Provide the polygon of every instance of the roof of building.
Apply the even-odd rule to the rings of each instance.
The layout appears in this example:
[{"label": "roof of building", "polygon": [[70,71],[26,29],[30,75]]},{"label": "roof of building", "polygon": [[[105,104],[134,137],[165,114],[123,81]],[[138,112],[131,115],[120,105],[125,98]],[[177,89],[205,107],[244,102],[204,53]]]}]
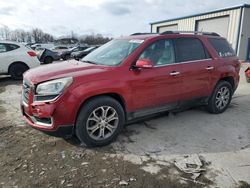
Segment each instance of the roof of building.
[{"label": "roof of building", "polygon": [[149,23],[151,24],[149,25],[156,24],[167,22],[174,21],[182,19],[190,18],[193,17],[200,16],[208,14],[216,13],[218,12],[227,11],[240,8],[250,8],[250,4],[241,4],[243,5],[239,5],[225,8],[215,10],[211,11],[209,11],[201,13],[190,15],[176,18],[164,20],[156,22]]}]

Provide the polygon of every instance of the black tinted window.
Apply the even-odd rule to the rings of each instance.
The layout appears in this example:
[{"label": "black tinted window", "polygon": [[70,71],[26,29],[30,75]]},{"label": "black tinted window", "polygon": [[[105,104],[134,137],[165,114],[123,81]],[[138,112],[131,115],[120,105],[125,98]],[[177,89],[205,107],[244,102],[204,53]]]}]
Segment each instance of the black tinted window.
[{"label": "black tinted window", "polygon": [[19,46],[14,44],[6,44],[7,48],[7,51],[11,51],[16,49],[20,47]]},{"label": "black tinted window", "polygon": [[207,58],[206,55],[203,45],[199,39],[193,38],[180,38],[175,40],[176,46],[176,57],[178,62],[192,61],[197,60],[205,59]]},{"label": "black tinted window", "polygon": [[235,56],[235,52],[234,51],[230,45],[227,41],[228,40],[222,39],[210,38],[209,41],[217,52],[220,57],[226,57]]}]

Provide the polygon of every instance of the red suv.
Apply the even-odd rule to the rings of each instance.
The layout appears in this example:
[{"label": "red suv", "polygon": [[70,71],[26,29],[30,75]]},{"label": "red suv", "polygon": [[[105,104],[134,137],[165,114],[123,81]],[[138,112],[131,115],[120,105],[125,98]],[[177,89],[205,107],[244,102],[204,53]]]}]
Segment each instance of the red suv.
[{"label": "red suv", "polygon": [[59,136],[66,136],[75,135],[88,146],[99,146],[112,142],[121,131],[125,123],[135,119],[161,112],[175,110],[192,105],[206,105],[209,112],[216,114],[224,112],[230,103],[233,94],[239,84],[239,77],[240,63],[233,50],[225,39],[214,33],[198,33],[186,34],[169,31],[161,34],[137,34],[113,40],[102,46],[79,61],[72,61],[43,66],[27,71],[24,75],[22,98],[21,104],[24,117],[31,126],[42,131]]}]

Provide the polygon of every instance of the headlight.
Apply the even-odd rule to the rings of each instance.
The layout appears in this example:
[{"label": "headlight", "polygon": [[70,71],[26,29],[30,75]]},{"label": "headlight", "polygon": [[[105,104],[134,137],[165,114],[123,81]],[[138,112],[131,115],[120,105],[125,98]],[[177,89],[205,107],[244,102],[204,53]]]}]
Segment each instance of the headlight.
[{"label": "headlight", "polygon": [[57,95],[61,94],[64,90],[66,88],[73,82],[73,78],[71,77],[67,77],[69,78],[63,78],[50,81],[39,84],[36,88],[36,94],[39,95]]}]

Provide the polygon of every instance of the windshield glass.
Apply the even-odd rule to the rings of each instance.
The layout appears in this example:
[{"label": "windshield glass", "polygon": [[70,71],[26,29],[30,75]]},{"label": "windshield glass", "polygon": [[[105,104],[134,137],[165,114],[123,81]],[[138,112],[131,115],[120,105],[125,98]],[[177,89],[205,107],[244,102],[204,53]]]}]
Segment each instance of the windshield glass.
[{"label": "windshield glass", "polygon": [[140,44],[144,42],[143,40],[122,40],[116,39],[118,40],[113,40],[100,47],[88,55],[84,57],[81,61],[92,62],[96,64],[105,65],[111,66],[120,64],[123,60],[135,50]]}]

